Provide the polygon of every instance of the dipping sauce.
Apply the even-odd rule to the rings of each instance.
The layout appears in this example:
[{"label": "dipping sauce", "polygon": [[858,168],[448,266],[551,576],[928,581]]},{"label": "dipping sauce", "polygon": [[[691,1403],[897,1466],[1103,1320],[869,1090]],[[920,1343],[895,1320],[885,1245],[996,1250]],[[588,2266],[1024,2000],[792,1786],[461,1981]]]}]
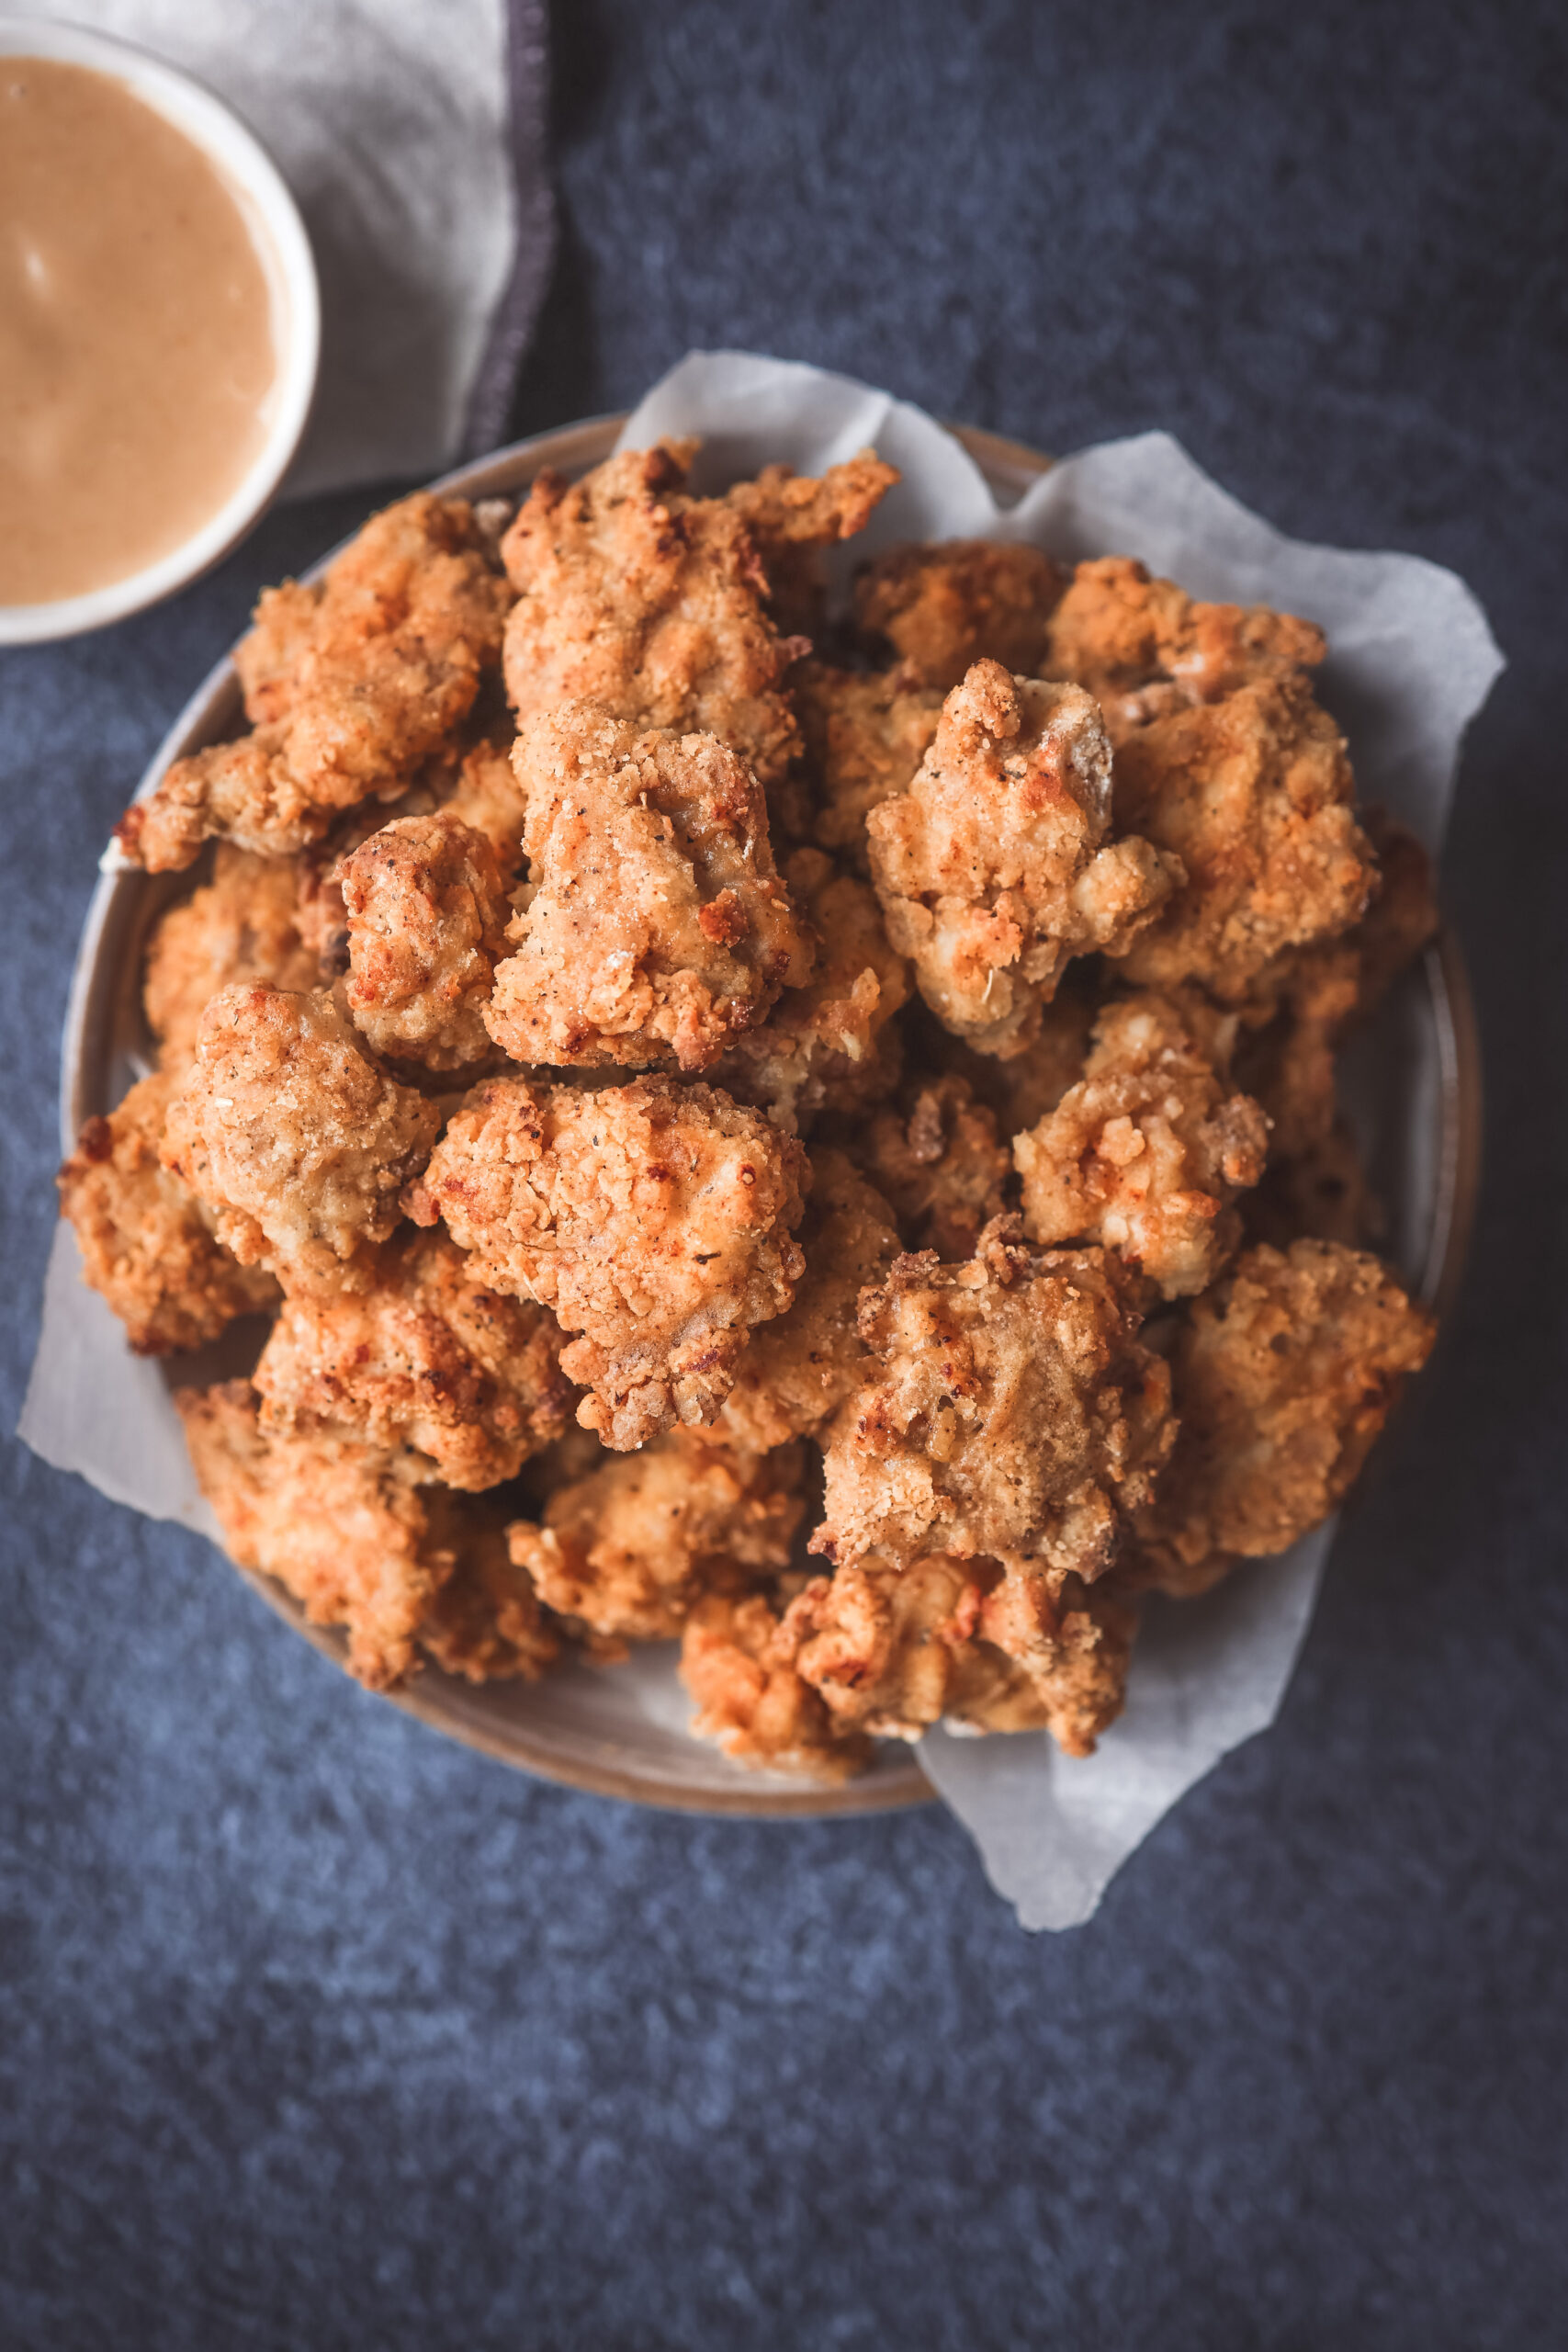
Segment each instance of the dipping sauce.
[{"label": "dipping sauce", "polygon": [[215,165],[187,137],[110,75],[72,63],[0,55],[0,605],[34,605],[83,594],[124,579],[184,545],[241,485],[265,444],[277,368],[267,274],[237,198]]}]

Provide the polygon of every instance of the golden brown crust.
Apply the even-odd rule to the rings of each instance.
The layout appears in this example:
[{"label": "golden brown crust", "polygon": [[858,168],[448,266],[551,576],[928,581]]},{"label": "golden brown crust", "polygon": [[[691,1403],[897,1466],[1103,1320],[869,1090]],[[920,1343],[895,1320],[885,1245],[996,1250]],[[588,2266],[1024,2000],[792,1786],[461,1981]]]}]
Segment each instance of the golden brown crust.
[{"label": "golden brown crust", "polygon": [[946,698],[934,741],[908,793],[881,802],[866,820],[874,877],[894,946],[912,959],[919,992],[943,1024],[981,1050],[1004,1056],[1025,1049],[1069,956],[1094,951],[1125,952],[1182,879],[1181,865],[1135,837],[1111,840],[1111,759],[1096,705],[1081,689],[1010,676],[996,662],[980,662]]},{"label": "golden brown crust", "polygon": [[293,860],[256,857],[228,843],[219,844],[210,880],[161,918],[150,939],[145,964],[143,1002],[149,1026],[159,1043],[161,1068],[178,1071],[193,1058],[200,1016],[217,989],[234,981],[302,990],[316,983],[318,957],[299,933],[299,879]]},{"label": "golden brown crust", "polygon": [[438,1667],[477,1684],[498,1679],[536,1680],[561,1657],[564,1646],[561,1626],[541,1604],[529,1576],[511,1561],[501,1506],[427,1488],[421,1494],[435,1544],[455,1555],[452,1572],[432,1595],[418,1631],[421,1645]]},{"label": "golden brown crust", "polygon": [[518,1521],[507,1531],[512,1560],[527,1571],[541,1600],[556,1613],[581,1622],[598,1634],[648,1641],[675,1636],[700,1594],[711,1589],[739,1587],[784,1570],[805,1509],[799,1491],[804,1465],[799,1448],[784,1448],[761,1457],[676,1430],[635,1455],[608,1458],[587,1476],[551,1496],[540,1523]]},{"label": "golden brown crust", "polygon": [[743,518],[756,544],[767,579],[771,611],[777,626],[787,633],[815,633],[822,622],[825,603],[821,550],[856,536],[900,475],[868,447],[851,459],[829,468],[820,479],[797,475],[785,464],[766,465],[754,480],[736,483],[726,494],[725,503]]},{"label": "golden brown crust", "polygon": [[375,515],[314,588],[293,582],[263,594],[253,630],[234,652],[254,732],[174,763],[149,799],[133,805],[116,830],[125,852],[152,872],[192,864],[204,840],[216,834],[258,854],[285,855],[321,837],[336,811],[400,790],[473,707],[483,668],[498,660],[510,591],[495,571],[467,502],[418,493]]},{"label": "golden brown crust", "polygon": [[510,909],[502,865],[489,837],[444,809],[432,814],[398,819],[367,837],[336,868],[347,923],[349,967],[344,1000],[355,1024],[375,1051],[389,1057],[416,1061],[434,1073],[457,1072],[491,1058],[493,1049],[483,1018],[504,944]]},{"label": "golden brown crust", "polygon": [[1012,1167],[1007,1143],[998,1136],[996,1115],[976,1099],[967,1080],[952,1073],[925,1082],[911,1080],[901,1091],[896,1104],[877,1112],[843,1136],[842,1141],[894,1210],[905,1247],[915,1251],[932,1250],[946,1263],[972,1258],[982,1229],[1003,1210]]},{"label": "golden brown crust", "polygon": [[818,805],[811,822],[813,837],[819,847],[847,859],[860,874],[870,874],[866,820],[873,808],[908,789],[934,737],[943,698],[942,691],[922,685],[908,665],[879,673],[847,672],[810,660],[793,668],[789,680],[806,743],[806,770]]},{"label": "golden brown crust", "polygon": [[777,1649],[778,1616],[763,1595],[713,1593],[700,1600],[688,1616],[682,1633],[681,1675],[697,1707],[692,1726],[694,1736],[715,1741],[733,1760],[752,1767],[836,1783],[852,1776],[869,1762],[872,1751],[867,1736],[838,1728],[822,1699]]},{"label": "golden brown crust", "polygon": [[186,1186],[160,1164],[159,1151],[175,1080],[163,1072],[140,1080],[108,1116],[88,1120],[75,1151],[59,1172],[62,1211],[76,1230],[85,1280],[104,1297],[125,1327],[131,1347],[139,1355],[189,1351],[215,1339],[237,1317],[268,1306],[277,1295],[272,1279],[258,1269],[243,1267],[212,1234],[200,1204]]},{"label": "golden brown crust", "polygon": [[509,889],[514,885],[525,863],[523,838],[526,814],[526,793],[513,765],[512,730],[508,728],[504,741],[484,738],[464,755],[451,787],[440,803],[446,813],[487,836],[496,853]]},{"label": "golden brown crust", "polygon": [[1033,676],[1072,674],[1043,666],[1050,619],[1066,586],[1063,575],[1043,553],[1029,544],[961,540],[897,547],[869,564],[856,579],[854,617],[863,634],[887,643],[921,684],[947,692],[959,684],[975,662],[993,659],[1010,673]]},{"label": "golden brown crust", "polygon": [[583,1335],[562,1353],[562,1370],[592,1392],[578,1417],[617,1450],[633,1449],[671,1424],[711,1421],[728,1392],[750,1329],[789,1307],[804,1262],[792,1233],[800,1219],[807,1165],[801,1147],[714,1088],[650,1078],[612,1090],[548,1089],[509,1078],[484,1084],[453,1119],[410,1206],[420,1224],[443,1216],[460,1246],[474,1251],[474,1279],[550,1306],[566,1330]]},{"label": "golden brown crust", "polygon": [[586,705],[556,709],[524,728],[515,758],[526,796],[530,896],[508,932],[513,951],[499,967],[486,1019],[491,1037],[516,1061],[539,1065],[637,1068],[671,1059],[689,1071],[711,1065],[737,1035],[762,1019],[783,985],[802,985],[810,970],[815,947],[773,864],[765,804],[756,778],[734,752],[711,736],[640,729]]},{"label": "golden brown crust", "polygon": [[325,1430],[423,1456],[417,1474],[477,1491],[514,1476],[528,1455],[562,1434],[575,1399],[558,1367],[562,1334],[547,1309],[490,1292],[468,1277],[465,1255],[444,1235],[403,1232],[383,1247],[365,1271],[371,1286],[364,1292],[291,1286],[254,1375],[267,1430]]},{"label": "golden brown crust", "polygon": [[389,1237],[400,1216],[399,1193],[423,1169],[442,1122],[437,1107],[381,1074],[331,998],[237,985],[220,990],[202,1016],[195,1061],[168,1112],[163,1162],[215,1211],[218,1232],[244,1264],[265,1261],[319,1281],[348,1280],[355,1252]]}]

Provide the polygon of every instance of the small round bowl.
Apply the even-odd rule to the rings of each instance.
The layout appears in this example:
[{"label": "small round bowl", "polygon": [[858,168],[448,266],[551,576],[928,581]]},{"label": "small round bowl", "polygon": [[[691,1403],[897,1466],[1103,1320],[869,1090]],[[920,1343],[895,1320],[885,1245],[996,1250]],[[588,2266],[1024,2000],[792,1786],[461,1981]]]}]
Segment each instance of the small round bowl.
[{"label": "small round bowl", "polygon": [[287,184],[254,136],[227,107],[190,76],[125,42],[73,25],[25,18],[0,18],[0,59],[30,58],[87,67],[116,80],[186,137],[215,167],[242,210],[268,281],[277,366],[274,416],[264,445],[240,484],[193,536],[149,566],[82,594],[34,605],[0,605],[0,647],[63,639],[110,624],[165,598],[215,564],[250,529],[271,501],[299,445],[314,398],[320,354],[320,298],[314,262],[304,226]]}]

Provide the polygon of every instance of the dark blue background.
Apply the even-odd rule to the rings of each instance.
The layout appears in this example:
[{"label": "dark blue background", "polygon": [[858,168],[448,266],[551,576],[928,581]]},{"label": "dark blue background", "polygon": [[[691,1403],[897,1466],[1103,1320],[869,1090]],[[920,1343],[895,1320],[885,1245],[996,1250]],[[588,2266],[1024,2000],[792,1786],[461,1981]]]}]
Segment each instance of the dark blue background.
[{"label": "dark blue background", "polygon": [[[6,2346],[811,2346],[1486,2347],[1551,2341],[1564,2297],[1565,1779],[1563,949],[1565,17],[1557,6],[906,5],[570,0],[556,28],[563,259],[516,410],[520,431],[626,402],[688,345],[729,343],[833,364],[1051,448],[1156,424],[1290,531],[1350,545],[1408,547],[1458,567],[1483,597],[1512,666],[1471,744],[1443,881],[1479,993],[1491,1091],[1488,1183],[1466,1292],[1439,1357],[1344,1536],[1283,1717],[1168,1818],[1079,1932],[1026,1939],[940,1810],[842,1826],[709,1826],[555,1792],[459,1752],[345,1685],[194,1541],[131,1518],[6,1445],[0,1539],[0,2342]],[[265,582],[313,557],[370,503],[342,498],[277,514],[222,571],[154,616],[1,667],[6,1428],[19,1406],[50,1236],[57,1034],[96,850],[158,735]]]}]

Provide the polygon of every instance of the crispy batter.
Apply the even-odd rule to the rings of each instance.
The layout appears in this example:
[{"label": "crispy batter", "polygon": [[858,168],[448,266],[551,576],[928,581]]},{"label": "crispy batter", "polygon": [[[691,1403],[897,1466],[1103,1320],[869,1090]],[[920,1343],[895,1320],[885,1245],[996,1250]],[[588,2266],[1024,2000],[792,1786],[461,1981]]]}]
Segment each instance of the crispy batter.
[{"label": "crispy batter", "polygon": [[798,730],[782,688],[785,669],[803,646],[780,636],[766,607],[769,584],[754,537],[739,513],[723,500],[693,500],[682,488],[695,444],[682,443],[615,456],[572,486],[549,469],[539,474],[502,543],[503,560],[519,597],[507,626],[504,673],[520,726],[569,702],[595,703],[610,717],[639,727],[716,735],[751,768],[765,787],[781,778],[799,747]]},{"label": "crispy batter", "polygon": [[236,985],[220,990],[201,1018],[196,1059],[168,1113],[163,1161],[216,1212],[217,1232],[244,1265],[263,1260],[304,1278],[347,1281],[354,1253],[389,1236],[399,1218],[398,1193],[423,1169],[442,1122],[437,1107],[381,1074],[331,997]]},{"label": "crispy batter", "polygon": [[750,1328],[787,1309],[805,1262],[791,1233],[800,1218],[808,1165],[801,1147],[714,1088],[647,1078],[624,1088],[592,1091],[505,1078],[480,1087],[452,1121],[409,1208],[422,1225],[443,1216],[459,1244],[474,1251],[474,1279],[551,1306],[565,1329],[584,1335],[561,1354],[566,1375],[592,1390],[578,1418],[619,1452],[635,1448],[673,1423],[710,1422],[730,1389]]},{"label": "crispy batter", "polygon": [[1145,993],[1114,1001],[1100,1013],[1084,1077],[1035,1127],[1016,1136],[1012,1153],[1023,1182],[1023,1217],[1031,1239],[1044,1245],[1092,1241],[1117,1251],[1171,1299],[1204,1290],[1240,1241],[1241,1223],[1230,1203],[1263,1175],[1269,1132],[1265,1114],[1249,1096],[1229,1093],[1176,1002]]},{"label": "crispy batter", "polygon": [[801,1451],[792,1446],[761,1457],[677,1430],[634,1456],[610,1459],[588,1476],[550,1497],[541,1524],[521,1520],[507,1530],[512,1559],[529,1575],[547,1606],[604,1634],[650,1641],[676,1635],[697,1597],[709,1589],[740,1586],[783,1570],[804,1511]]},{"label": "crispy batter", "polygon": [[726,493],[725,503],[743,517],[758,548],[768,582],[770,604],[775,623],[784,631],[815,634],[824,618],[825,594],[822,549],[858,535],[899,474],[867,447],[847,461],[829,468],[821,479],[799,476],[784,464],[766,465],[754,480],[739,482]]},{"label": "crispy batter", "polygon": [[241,1266],[211,1232],[200,1204],[184,1183],[160,1165],[159,1148],[175,1080],[160,1072],[139,1081],[108,1116],[89,1119],[74,1152],[59,1172],[62,1211],[73,1226],[82,1252],[85,1278],[106,1300],[124,1325],[135,1353],[162,1354],[193,1350],[216,1338],[234,1318],[267,1306],[276,1297],[276,1285],[265,1272]]},{"label": "crispy batter", "polygon": [[855,620],[863,634],[888,643],[923,684],[947,692],[959,684],[975,662],[990,658],[1010,673],[1033,676],[1071,674],[1043,668],[1049,622],[1066,584],[1063,575],[1044,554],[1031,545],[958,539],[930,545],[901,545],[877,559],[858,575],[854,595]]},{"label": "crispy batter", "polygon": [[494,1040],[514,1059],[530,1064],[636,1068],[672,1058],[689,1071],[709,1066],[734,1036],[762,1018],[783,985],[805,982],[815,948],[774,866],[761,788],[742,760],[712,736],[642,730],[585,705],[555,710],[524,729],[516,765],[525,791],[532,894],[507,933],[515,951],[499,966],[486,1023]]},{"label": "crispy batter", "polygon": [[981,661],[947,697],[933,743],[908,793],[883,801],[867,819],[874,878],[895,947],[913,959],[920,994],[945,1025],[982,1050],[1005,1056],[1026,1047],[1069,956],[1096,950],[1124,953],[1183,876],[1180,864],[1135,837],[1111,841],[1111,756],[1096,706],[1081,689],[1010,677],[998,663]]},{"label": "crispy batter", "polygon": [[866,820],[871,810],[891,797],[908,789],[934,738],[942,703],[942,691],[921,684],[908,664],[880,673],[852,672],[805,660],[791,672],[790,680],[806,743],[806,764],[818,805],[811,828],[819,847],[848,858],[859,873],[870,874]]},{"label": "crispy batter", "polygon": [[558,1366],[562,1336],[548,1310],[488,1291],[466,1276],[466,1257],[445,1235],[403,1232],[383,1246],[366,1269],[373,1285],[366,1293],[291,1286],[254,1375],[267,1430],[321,1429],[425,1456],[423,1474],[467,1491],[483,1489],[515,1476],[526,1455],[562,1434],[574,1399]]},{"label": "crispy batter", "polygon": [[1135,983],[1165,989],[1195,980],[1224,1002],[1240,1003],[1280,952],[1335,935],[1359,920],[1375,885],[1372,850],[1352,814],[1353,778],[1338,730],[1301,678],[1242,686],[1218,702],[1181,707],[1136,729],[1116,753],[1118,815],[1184,865],[1188,881],[1124,954],[1124,974]]},{"label": "crispy batter", "polygon": [[1042,1008],[1041,1027],[1021,1052],[1004,1059],[978,1053],[932,1022],[914,1057],[945,1072],[961,1076],[996,1116],[998,1132],[1007,1138],[1039,1124],[1081,1078],[1089,1050],[1092,1028],[1102,1001],[1099,990],[1086,983],[1091,966],[1082,963],[1070,966],[1052,1000]]},{"label": "crispy batter", "polygon": [[858,1301],[863,1286],[883,1282],[900,1249],[899,1236],[886,1203],[842,1152],[824,1148],[811,1150],[812,1182],[799,1235],[807,1266],[790,1309],[757,1329],[737,1364],[735,1383],[719,1414],[716,1428],[739,1446],[762,1451],[815,1431],[866,1375],[872,1360],[858,1329]]},{"label": "crispy batter", "polygon": [[234,655],[254,732],[174,763],[148,800],[132,805],[116,831],[126,853],[152,871],[183,868],[193,861],[205,839],[217,834],[259,854],[284,855],[321,836],[335,812],[400,790],[473,706],[483,667],[498,659],[510,593],[491,563],[467,502],[419,493],[375,515],[314,588],[293,582],[262,595],[253,629]]},{"label": "crispy batter", "polygon": [[357,1027],[377,1053],[416,1062],[434,1072],[453,1072],[489,1059],[494,1051],[482,1017],[504,946],[509,907],[502,865],[489,838],[444,809],[430,815],[400,818],[374,833],[342,862],[336,873],[345,911],[350,965],[344,1000]]},{"label": "crispy batter", "polygon": [[825,1110],[847,1112],[880,1100],[896,1086],[901,1066],[901,1040],[893,1022],[911,993],[908,964],[888,942],[878,902],[870,886],[839,868],[820,851],[802,847],[787,857],[784,870],[791,899],[807,921],[816,943],[816,959],[807,980],[785,987],[762,1025],[739,1034],[711,1076],[739,1100],[763,1106],[787,1132],[795,1133]]},{"label": "crispy batter", "polygon": [[682,1639],[681,1675],[697,1707],[691,1727],[695,1736],[715,1741],[732,1759],[753,1768],[801,1775],[824,1781],[841,1781],[863,1769],[872,1753],[869,1738],[852,1730],[840,1730],[819,1694],[809,1687],[778,1646],[779,1618],[764,1596],[711,1593],[698,1601],[686,1620]]},{"label": "crispy batter", "polygon": [[441,804],[448,814],[486,835],[497,854],[509,889],[513,887],[525,863],[523,840],[527,807],[526,795],[513,762],[510,729],[505,742],[485,738],[464,756],[454,784]]},{"label": "crispy batter", "polygon": [[454,1570],[433,1594],[419,1630],[420,1644],[438,1666],[476,1684],[502,1679],[538,1679],[562,1655],[561,1628],[539,1601],[530,1577],[511,1560],[501,1504],[426,1487],[422,1496],[434,1542],[455,1555]]},{"label": "crispy batter", "polygon": [[826,1516],[809,1548],[842,1566],[875,1548],[902,1562],[937,1546],[964,1556],[988,1555],[1029,1579],[1058,1584],[1071,1571],[1089,1581],[1111,1564],[1124,1521],[1144,1502],[1172,1440],[1168,1378],[1164,1364],[1135,1340],[1138,1319],[1116,1262],[1099,1250],[1032,1254],[1021,1245],[1016,1219],[1000,1220],[982,1237],[978,1257],[961,1267],[939,1267],[931,1255],[898,1261],[886,1285],[862,1303],[861,1333],[882,1358],[875,1375],[842,1406],[828,1431]]},{"label": "crispy batter", "polygon": [[1187,705],[1216,702],[1244,684],[1293,680],[1322,663],[1326,650],[1321,631],[1308,622],[1265,607],[1195,602],[1171,581],[1151,577],[1143,565],[1123,556],[1081,563],[1050,620],[1043,674],[1074,681],[1088,689],[1101,705],[1111,742],[1118,748],[1137,727]]},{"label": "crispy batter", "polygon": [[385,1690],[402,1680],[416,1664],[415,1641],[436,1591],[452,1571],[455,1554],[432,1534],[427,1508],[412,1483],[407,1461],[372,1447],[320,1432],[298,1435],[271,1434],[258,1426],[258,1399],[248,1382],[175,1393],[197,1478],[222,1527],[225,1545],[237,1565],[276,1577],[301,1605],[310,1623],[346,1627],[349,1670],[372,1689]]},{"label": "crispy batter", "polygon": [[953,1073],[927,1081],[910,1080],[893,1105],[877,1112],[842,1139],[895,1212],[906,1249],[934,1251],[946,1263],[972,1258],[983,1227],[1002,1211],[1012,1164],[1007,1144],[999,1139],[994,1113],[977,1101],[967,1080]]},{"label": "crispy batter", "polygon": [[1353,1483],[1407,1375],[1421,1368],[1434,1341],[1435,1326],[1375,1258],[1331,1244],[1298,1239],[1285,1253],[1263,1245],[1247,1250],[1218,1288],[1193,1303],[1176,1342],[1171,1367],[1180,1432],[1168,1470],[1136,1523],[1145,1580],[1199,1589],[1233,1555],[1264,1555],[1283,1550],[1329,1515]]},{"label": "crispy batter", "polygon": [[299,929],[298,876],[292,860],[257,858],[227,843],[219,844],[210,880],[163,916],[152,935],[146,956],[143,1000],[148,1024],[160,1044],[162,1068],[179,1071],[193,1058],[200,1016],[217,989],[233,981],[294,989],[313,986],[317,976],[317,956],[302,939]]}]

